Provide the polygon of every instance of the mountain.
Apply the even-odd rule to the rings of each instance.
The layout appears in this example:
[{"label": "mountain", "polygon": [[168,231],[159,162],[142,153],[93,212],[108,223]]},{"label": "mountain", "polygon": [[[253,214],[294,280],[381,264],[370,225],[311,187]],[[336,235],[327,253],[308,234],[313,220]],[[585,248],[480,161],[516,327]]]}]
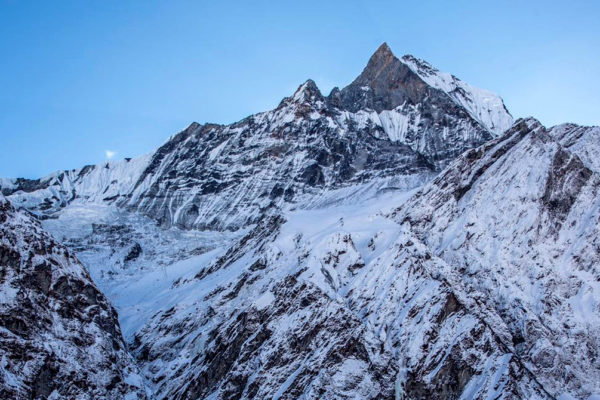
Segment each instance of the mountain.
[{"label": "mountain", "polygon": [[547,129],[531,117],[514,122],[498,96],[465,83],[412,56],[396,57],[384,43],[353,82],[324,96],[310,79],[273,109],[228,125],[193,123],[149,155],[61,172],[38,180],[0,179],[1,192],[25,215],[40,218],[46,242],[60,240],[83,262],[92,278],[118,310],[124,339],[151,397],[159,399],[490,399],[596,399],[600,394],[598,359],[600,320],[599,166],[593,151],[600,146],[600,128],[566,124]]},{"label": "mountain", "polygon": [[2,267],[0,271],[0,343],[1,362],[0,373],[0,397],[7,399],[71,398],[86,399],[109,398],[145,399],[143,380],[122,338],[116,312],[105,297],[94,284],[86,271],[74,254],[43,231],[39,223],[25,212],[18,212],[0,194],[0,260]]},{"label": "mountain", "polygon": [[[591,398],[600,390],[597,360],[600,297],[599,284],[600,175],[584,166],[577,155],[565,149],[538,121],[521,119],[503,136],[467,152],[448,166],[437,178],[405,200],[395,194],[350,205],[286,213],[285,219],[270,219],[243,237],[225,254],[204,265],[196,274],[184,276],[161,296],[179,298],[178,303],[155,315],[135,336],[133,350],[151,378],[160,397],[275,398],[427,398]],[[170,364],[168,375],[156,366]],[[152,339],[161,335],[160,344]]]},{"label": "mountain", "polygon": [[473,102],[481,99],[479,91],[455,79],[453,85],[460,85],[462,96],[472,100],[471,104],[458,98],[454,86],[438,87],[427,84],[433,75],[446,76],[430,68],[424,72],[394,56],[384,43],[373,55],[359,77],[342,90],[335,88],[327,98],[323,96],[313,81],[308,80],[274,110],[254,115],[231,125],[193,124],[173,137],[154,153],[137,159],[112,162],[59,173],[40,180],[9,180],[2,183],[2,192],[34,212],[50,214],[72,202],[102,202],[119,206],[157,219],[162,225],[213,230],[235,230],[258,221],[270,210],[308,202],[324,190],[377,181],[379,188],[412,188],[431,178],[438,170],[465,150],[483,143],[497,135],[497,126],[509,125],[512,119],[497,96],[489,95],[481,105],[474,106]]}]

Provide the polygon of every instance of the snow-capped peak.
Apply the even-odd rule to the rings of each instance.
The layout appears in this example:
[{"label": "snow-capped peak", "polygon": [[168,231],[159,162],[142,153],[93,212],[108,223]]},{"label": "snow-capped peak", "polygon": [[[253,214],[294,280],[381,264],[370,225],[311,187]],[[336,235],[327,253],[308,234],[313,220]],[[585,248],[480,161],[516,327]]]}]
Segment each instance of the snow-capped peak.
[{"label": "snow-capped peak", "polygon": [[501,134],[511,126],[513,122],[513,118],[506,108],[501,97],[487,90],[478,88],[462,81],[451,74],[440,71],[425,61],[417,58],[411,55],[406,55],[401,58],[401,62],[407,66],[429,85],[446,93],[456,102],[467,110],[471,115],[475,119],[488,129],[491,133],[497,136]]},{"label": "snow-capped peak", "polygon": [[299,86],[299,87],[296,91],[292,97],[292,102],[304,102],[314,100],[322,100],[323,97],[319,89],[316,84],[312,79],[309,79]]}]

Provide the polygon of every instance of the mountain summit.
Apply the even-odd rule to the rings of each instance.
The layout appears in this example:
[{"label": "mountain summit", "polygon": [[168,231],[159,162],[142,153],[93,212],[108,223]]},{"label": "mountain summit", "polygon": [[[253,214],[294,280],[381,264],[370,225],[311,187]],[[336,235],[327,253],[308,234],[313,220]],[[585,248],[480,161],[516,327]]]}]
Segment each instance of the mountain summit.
[{"label": "mountain summit", "polygon": [[[423,101],[425,97],[429,95],[445,97],[442,93],[438,93],[427,85],[420,77],[393,55],[385,42],[371,57],[362,73],[348,86],[341,90],[343,107],[354,112],[367,107],[378,112],[385,110],[392,110],[404,104],[415,105]],[[442,100],[437,98],[432,100],[436,102]]]},{"label": "mountain summit", "polygon": [[386,43],[383,43],[371,57],[367,65],[358,78],[341,91],[342,103],[345,109],[354,111],[368,107],[379,112],[408,104],[415,105],[422,103],[432,104],[444,110],[451,110],[456,104],[494,135],[500,134],[510,127],[513,120],[500,97],[488,91],[476,88],[461,81],[452,75],[441,72],[426,62],[407,54],[398,60]]}]

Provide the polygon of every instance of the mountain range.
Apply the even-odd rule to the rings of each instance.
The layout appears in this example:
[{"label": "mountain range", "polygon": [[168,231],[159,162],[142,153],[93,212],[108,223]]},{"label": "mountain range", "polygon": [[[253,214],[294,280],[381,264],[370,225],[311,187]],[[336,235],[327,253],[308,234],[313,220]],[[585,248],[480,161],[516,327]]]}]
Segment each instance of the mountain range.
[{"label": "mountain range", "polygon": [[228,125],[193,123],[148,155],[57,172],[41,179],[0,178],[0,350],[0,397],[20,399],[508,399],[600,399],[600,128],[565,124],[547,128],[533,118],[514,120],[499,96],[472,86],[412,56],[396,57],[384,42],[371,57],[361,74],[350,85],[324,96],[310,79],[273,109]]}]

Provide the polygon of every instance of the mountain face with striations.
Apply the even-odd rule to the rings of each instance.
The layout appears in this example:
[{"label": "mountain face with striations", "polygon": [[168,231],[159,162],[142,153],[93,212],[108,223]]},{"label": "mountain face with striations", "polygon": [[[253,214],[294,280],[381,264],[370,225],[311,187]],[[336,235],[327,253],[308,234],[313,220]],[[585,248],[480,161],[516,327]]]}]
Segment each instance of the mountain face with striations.
[{"label": "mountain face with striations", "polygon": [[[566,124],[547,129],[532,118],[514,122],[498,95],[473,87],[413,56],[395,57],[385,43],[372,56],[363,72],[349,85],[324,96],[310,79],[275,108],[230,125],[192,124],[149,155],[54,174],[38,180],[0,179],[2,193],[35,223],[41,243],[63,242],[87,268],[92,279],[117,309],[125,343],[113,348],[118,353],[105,368],[107,377],[118,362],[142,376],[138,386],[127,387],[134,379],[120,376],[108,397],[172,399],[594,399],[600,397],[600,234],[600,169],[594,149],[600,149],[600,128]],[[77,306],[61,317],[78,320],[85,305]],[[29,383],[31,377],[12,369],[11,379]],[[22,284],[22,294],[38,298],[38,289]],[[13,364],[25,356],[14,354]],[[34,308],[41,315],[50,311]]]},{"label": "mountain face with striations", "polygon": [[45,214],[51,213],[73,202],[101,202],[144,214],[167,226],[204,229],[235,230],[258,221],[271,210],[308,202],[324,190],[370,183],[375,191],[382,188],[412,188],[427,180],[459,154],[492,138],[511,124],[512,120],[499,97],[489,94],[490,101],[480,100],[480,91],[457,80],[443,85],[427,83],[435,73],[445,80],[444,75],[410,57],[410,62],[399,60],[384,43],[372,57],[359,77],[342,90],[335,88],[327,98],[323,96],[313,81],[308,80],[274,110],[254,115],[231,125],[193,124],[169,140],[153,154],[136,159],[62,172],[40,180],[11,180],[2,185],[4,195],[14,195],[16,203]]}]

